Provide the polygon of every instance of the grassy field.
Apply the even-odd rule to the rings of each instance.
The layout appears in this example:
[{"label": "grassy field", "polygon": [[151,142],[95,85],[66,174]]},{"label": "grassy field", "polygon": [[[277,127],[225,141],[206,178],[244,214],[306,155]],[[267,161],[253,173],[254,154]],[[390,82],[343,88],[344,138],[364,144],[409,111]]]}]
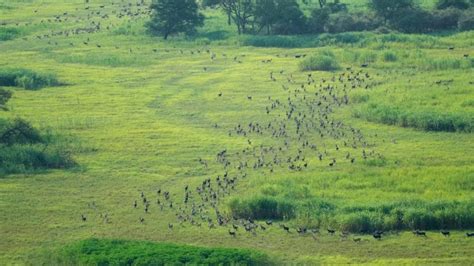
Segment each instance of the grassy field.
[{"label": "grassy field", "polygon": [[[14,93],[6,111],[0,111],[1,119],[23,118],[39,129],[60,136],[61,143],[73,156],[76,166],[66,169],[4,175],[0,177],[0,259],[1,265],[39,263],[44,254],[92,238],[171,243],[213,248],[241,248],[265,253],[277,263],[318,263],[472,264],[473,239],[464,235],[474,228],[474,60],[474,32],[421,35],[359,33],[294,37],[238,36],[218,10],[206,10],[206,25],[194,38],[176,37],[168,41],[146,35],[143,26],[146,18],[144,6],[126,6],[134,16],[116,17],[128,2],[104,1],[87,5],[82,0],[0,1],[0,72],[12,69],[22,69],[55,76],[61,85],[33,90],[8,87]],[[218,227],[213,208],[195,192],[208,177],[215,186],[217,176],[223,179],[225,172],[236,181],[234,188],[217,189],[219,196],[216,205],[224,217],[240,216],[274,220],[275,224],[248,234],[238,220]],[[301,63],[312,55],[330,54],[340,67],[334,71],[301,71]],[[324,116],[325,129],[307,127],[303,138],[294,121],[311,121],[320,125]],[[288,125],[286,137],[277,137],[264,125]],[[298,235],[296,227],[320,228],[320,233]],[[191,214],[191,203],[199,210],[194,225],[182,218]],[[143,210],[141,192],[151,201],[148,214]],[[381,240],[375,240],[370,233],[376,230],[386,231]],[[348,1],[352,9],[366,8],[361,1]],[[185,186],[190,186],[190,203],[184,204]],[[413,235],[414,229],[427,230],[427,238]],[[262,125],[261,130],[250,132],[249,123]],[[233,223],[239,225],[235,237],[229,235]],[[442,229],[451,230],[451,237],[445,237],[438,232]],[[238,162],[249,162],[243,170],[237,170]],[[328,227],[337,230],[335,236],[327,233]],[[163,199],[163,191],[169,192],[171,200]],[[289,234],[279,224],[291,227]],[[232,164],[225,170],[222,161]],[[225,150],[227,156],[215,156]],[[290,108],[294,116],[287,119]],[[207,217],[214,221],[211,229]],[[423,1],[429,7],[434,1]],[[244,137],[238,125],[247,132]],[[320,101],[323,107],[314,109]]]}]

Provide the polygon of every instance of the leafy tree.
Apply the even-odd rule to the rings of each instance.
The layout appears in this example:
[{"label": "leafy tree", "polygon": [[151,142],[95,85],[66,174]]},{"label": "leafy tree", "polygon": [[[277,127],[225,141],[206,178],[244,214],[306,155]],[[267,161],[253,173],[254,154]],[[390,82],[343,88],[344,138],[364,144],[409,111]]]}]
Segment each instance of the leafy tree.
[{"label": "leafy tree", "polygon": [[279,34],[296,34],[305,32],[307,28],[306,23],[306,19],[298,4],[295,0],[257,0],[255,10],[255,21],[260,27],[259,31],[263,28],[267,28],[268,35],[272,32]]},{"label": "leafy tree", "polygon": [[221,0],[221,5],[223,9],[227,14],[230,22],[231,19],[236,25],[238,30],[238,34],[246,33],[248,30],[247,26],[250,23],[254,13],[254,6],[252,0]]},{"label": "leafy tree", "polygon": [[153,1],[150,7],[152,11],[151,21],[147,23],[148,30],[153,34],[157,35],[161,35],[166,39],[172,34],[181,33],[192,34],[196,32],[196,27],[202,26],[204,21],[204,17],[198,10],[198,6],[195,0],[153,0]]},{"label": "leafy tree", "polygon": [[269,34],[272,32],[272,28],[278,19],[277,8],[275,1],[276,0],[258,0],[256,1],[255,12],[255,18],[256,22],[260,27],[261,28],[257,31],[261,31],[261,29],[266,28],[267,34]]},{"label": "leafy tree", "polygon": [[413,0],[395,0],[397,1],[391,0],[372,0],[369,4],[370,6],[376,13],[387,21],[392,19],[393,18],[403,10],[411,9],[415,7],[414,2]]},{"label": "leafy tree", "polygon": [[311,11],[311,15],[309,18],[308,22],[310,29],[311,32],[316,33],[323,33],[325,30],[325,26],[328,22],[330,17],[331,11],[329,8],[316,8]]},{"label": "leafy tree", "polygon": [[306,22],[306,18],[300,8],[296,0],[276,0],[277,8],[277,20],[275,24],[274,29],[275,33],[280,34],[297,34],[304,33],[307,28]]}]

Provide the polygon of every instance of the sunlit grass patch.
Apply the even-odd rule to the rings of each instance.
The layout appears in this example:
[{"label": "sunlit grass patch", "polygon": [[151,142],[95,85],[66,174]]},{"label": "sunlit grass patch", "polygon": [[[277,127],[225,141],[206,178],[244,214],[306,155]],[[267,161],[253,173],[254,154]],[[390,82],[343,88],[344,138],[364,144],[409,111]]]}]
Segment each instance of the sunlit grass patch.
[{"label": "sunlit grass patch", "polygon": [[89,239],[74,243],[69,245],[61,249],[55,250],[43,256],[42,263],[49,264],[88,265],[265,265],[272,264],[267,256],[260,252],[242,249],[218,248],[208,248],[183,245],[137,241],[94,239]]}]

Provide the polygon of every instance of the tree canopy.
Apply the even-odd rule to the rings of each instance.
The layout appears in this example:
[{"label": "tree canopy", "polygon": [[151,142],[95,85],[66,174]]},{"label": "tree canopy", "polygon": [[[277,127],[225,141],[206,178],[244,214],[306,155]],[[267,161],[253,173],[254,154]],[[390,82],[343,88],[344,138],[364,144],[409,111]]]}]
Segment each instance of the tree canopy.
[{"label": "tree canopy", "polygon": [[165,40],[170,36],[168,35],[179,33],[192,34],[196,32],[196,28],[203,25],[204,21],[204,16],[199,12],[198,5],[195,0],[153,0],[153,1],[150,7],[152,11],[151,20],[147,23],[148,31],[155,35],[161,35]]}]

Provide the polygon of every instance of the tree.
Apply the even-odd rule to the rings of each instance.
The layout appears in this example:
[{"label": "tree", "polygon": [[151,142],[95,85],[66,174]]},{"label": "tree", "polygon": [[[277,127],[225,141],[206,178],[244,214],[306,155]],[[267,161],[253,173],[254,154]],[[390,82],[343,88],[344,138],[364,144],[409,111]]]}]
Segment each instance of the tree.
[{"label": "tree", "polygon": [[198,5],[195,0],[153,0],[153,1],[150,7],[152,11],[151,19],[147,24],[149,32],[156,35],[162,35],[166,39],[172,34],[181,33],[192,34],[196,32],[196,27],[202,26],[204,21],[204,17],[198,10]]},{"label": "tree", "polygon": [[370,4],[369,4],[372,9],[380,16],[386,20],[384,21],[388,21],[395,17],[395,15],[399,14],[401,10],[405,10],[414,8],[415,7],[414,2],[413,0],[395,0],[397,1],[391,0],[371,0]]},{"label": "tree", "polygon": [[436,8],[439,9],[455,8],[460,9],[467,9],[470,7],[471,3],[470,3],[466,0],[438,0],[436,4]]},{"label": "tree", "polygon": [[259,31],[266,26],[268,35],[272,32],[279,34],[297,34],[306,31],[306,19],[296,0],[257,0],[255,10],[255,21],[260,27]]},{"label": "tree", "polygon": [[268,34],[272,33],[272,28],[273,26],[276,22],[278,14],[277,13],[277,7],[275,1],[276,0],[258,0],[256,1],[255,12],[255,18],[256,22],[260,27],[259,32],[262,28],[266,28]]},{"label": "tree", "polygon": [[325,30],[325,26],[328,22],[330,17],[331,11],[330,9],[325,7],[326,8],[316,8],[312,10],[308,23],[310,27],[310,31],[314,33],[323,33]]},{"label": "tree", "polygon": [[306,18],[300,8],[296,0],[276,0],[277,19],[274,28],[274,32],[278,34],[297,34],[304,33],[307,27],[306,24]]},{"label": "tree", "polygon": [[228,16],[229,20],[232,19],[236,25],[238,30],[239,35],[247,32],[247,27],[250,22],[254,12],[254,6],[252,0],[221,0],[221,6]]}]

